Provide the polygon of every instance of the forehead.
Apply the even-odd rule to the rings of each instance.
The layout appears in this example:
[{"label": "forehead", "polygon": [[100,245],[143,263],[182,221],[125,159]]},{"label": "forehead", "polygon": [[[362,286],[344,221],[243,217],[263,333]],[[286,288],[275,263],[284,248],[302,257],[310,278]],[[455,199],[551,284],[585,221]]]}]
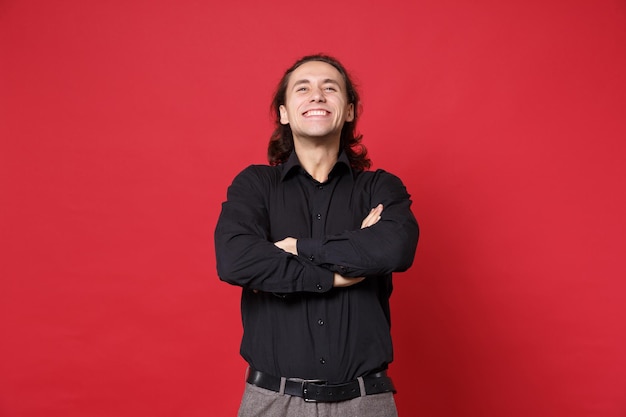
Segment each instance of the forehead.
[{"label": "forehead", "polygon": [[340,84],[340,86],[345,87],[345,82],[340,72],[333,66],[325,62],[319,61],[310,61],[301,65],[290,74],[288,85],[291,86],[297,82],[306,81],[332,80]]}]

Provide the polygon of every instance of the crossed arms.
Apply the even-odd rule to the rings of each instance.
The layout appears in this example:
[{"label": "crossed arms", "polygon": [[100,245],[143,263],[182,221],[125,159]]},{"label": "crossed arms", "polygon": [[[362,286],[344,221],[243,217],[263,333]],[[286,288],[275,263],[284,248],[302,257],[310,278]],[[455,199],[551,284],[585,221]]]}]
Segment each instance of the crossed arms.
[{"label": "crossed arms", "polygon": [[289,237],[273,243],[270,237],[270,223],[265,200],[268,190],[266,173],[257,167],[249,167],[236,177],[228,191],[228,198],[224,204],[215,232],[215,243],[218,275],[223,281],[254,290],[279,293],[310,292],[322,293],[328,291],[333,287],[353,285],[366,277],[388,274],[392,272],[405,270],[412,264],[418,237],[418,226],[410,210],[410,200],[405,188],[398,178],[383,171],[377,171],[371,187],[371,200],[379,204],[364,216],[360,229],[318,238]]},{"label": "crossed arms", "polygon": [[[383,205],[379,203],[376,207],[372,208],[361,224],[361,229],[372,226],[380,220],[383,209]],[[365,279],[365,277],[354,277],[356,278],[345,277],[336,272],[335,271],[333,278],[333,287],[347,287],[358,283]],[[298,255],[297,246],[297,239],[292,237],[288,237],[280,241],[274,242],[275,245],[283,250],[296,256]]]}]

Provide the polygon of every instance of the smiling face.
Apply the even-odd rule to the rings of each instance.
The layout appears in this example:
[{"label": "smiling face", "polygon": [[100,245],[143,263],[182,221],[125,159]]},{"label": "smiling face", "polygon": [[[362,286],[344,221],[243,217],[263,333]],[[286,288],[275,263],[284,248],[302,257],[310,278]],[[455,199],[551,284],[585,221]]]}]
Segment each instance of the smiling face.
[{"label": "smiling face", "polygon": [[330,64],[320,61],[309,61],[296,68],[290,75],[285,96],[285,104],[280,106],[280,122],[285,125],[289,124],[295,141],[317,139],[329,139],[339,141],[344,122],[354,121],[354,105],[348,102],[346,91],[345,81],[339,71]]}]

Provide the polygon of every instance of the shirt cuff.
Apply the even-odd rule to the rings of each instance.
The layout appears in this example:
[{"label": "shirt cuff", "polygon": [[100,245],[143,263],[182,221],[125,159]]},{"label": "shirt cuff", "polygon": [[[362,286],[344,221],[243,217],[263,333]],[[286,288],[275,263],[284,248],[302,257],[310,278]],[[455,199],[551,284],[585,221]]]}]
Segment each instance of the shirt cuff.
[{"label": "shirt cuff", "polygon": [[303,291],[307,292],[324,293],[328,291],[333,288],[334,280],[334,272],[321,268],[317,267],[311,267],[312,274],[307,274],[303,282],[304,287]]},{"label": "shirt cuff", "polygon": [[299,238],[297,241],[297,250],[298,256],[308,260],[316,265],[320,265],[320,256],[322,244],[322,240],[313,238]]}]

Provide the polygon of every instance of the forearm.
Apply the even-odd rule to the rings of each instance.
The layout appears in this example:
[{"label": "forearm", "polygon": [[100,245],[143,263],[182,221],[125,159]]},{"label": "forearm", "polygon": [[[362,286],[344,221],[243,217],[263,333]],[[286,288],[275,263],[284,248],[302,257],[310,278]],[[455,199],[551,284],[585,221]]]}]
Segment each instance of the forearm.
[{"label": "forearm", "polygon": [[298,255],[318,265],[348,277],[353,277],[373,275],[382,275],[408,269],[413,261],[419,233],[417,224],[413,218],[402,222],[385,221],[383,216],[383,220],[371,227],[355,231],[350,231],[320,239],[309,238],[297,239]]},{"label": "forearm", "polygon": [[[333,287],[346,287],[351,286],[363,280],[365,277],[350,277],[344,276],[334,271]],[[283,250],[296,256],[298,255],[297,250],[297,239],[292,237],[288,237],[280,241],[274,243],[274,245]],[[363,223],[364,225],[368,225],[369,223],[366,218]],[[368,226],[362,226],[365,227],[370,227]]]},{"label": "forearm", "polygon": [[360,230],[348,231],[339,234],[326,236],[322,238],[304,238],[297,241],[297,254],[316,264],[348,277],[388,274],[395,271],[403,271],[409,268],[413,261],[419,234],[419,228],[410,208],[411,203],[410,197],[400,180],[391,174],[381,172],[372,186],[371,199],[375,206],[364,219]]},{"label": "forearm", "polygon": [[326,292],[332,287],[334,277],[332,272],[283,251],[276,247],[270,242],[256,242],[242,237],[230,239],[225,235],[216,237],[216,249],[217,271],[220,279],[231,284],[259,291],[282,293],[307,292]]}]

